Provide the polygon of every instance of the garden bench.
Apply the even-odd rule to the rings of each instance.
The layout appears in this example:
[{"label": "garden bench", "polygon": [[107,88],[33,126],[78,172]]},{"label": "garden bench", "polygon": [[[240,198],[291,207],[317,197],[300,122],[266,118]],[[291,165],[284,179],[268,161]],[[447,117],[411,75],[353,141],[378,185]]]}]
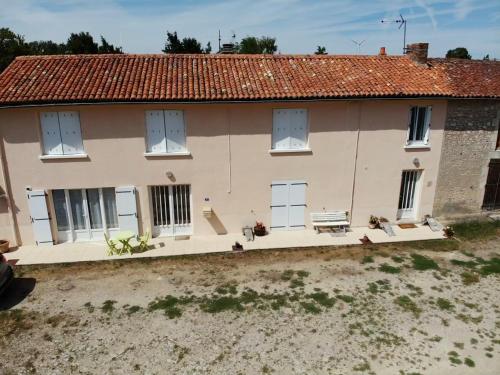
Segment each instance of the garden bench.
[{"label": "garden bench", "polygon": [[312,224],[315,230],[319,233],[319,227],[339,227],[345,234],[346,226],[350,225],[348,218],[348,211],[330,211],[332,212],[311,213],[311,218]]}]

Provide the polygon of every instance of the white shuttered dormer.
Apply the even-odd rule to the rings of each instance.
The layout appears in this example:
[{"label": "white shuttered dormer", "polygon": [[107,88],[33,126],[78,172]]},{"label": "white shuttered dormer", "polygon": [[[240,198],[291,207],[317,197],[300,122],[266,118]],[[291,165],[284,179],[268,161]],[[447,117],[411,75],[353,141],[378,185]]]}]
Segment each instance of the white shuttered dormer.
[{"label": "white shuttered dormer", "polygon": [[80,155],[85,156],[82,139],[79,116],[77,111],[65,111],[63,112],[44,112],[40,114],[43,149],[44,155],[53,156],[71,156]]},{"label": "white shuttered dormer", "polygon": [[147,150],[146,154],[187,154],[186,143],[186,135],[183,111],[179,110],[151,110],[146,112],[146,128],[147,134],[146,136]]},{"label": "white shuttered dormer", "polygon": [[308,150],[308,111],[305,109],[275,109],[273,112],[273,125],[272,146],[272,150]]}]

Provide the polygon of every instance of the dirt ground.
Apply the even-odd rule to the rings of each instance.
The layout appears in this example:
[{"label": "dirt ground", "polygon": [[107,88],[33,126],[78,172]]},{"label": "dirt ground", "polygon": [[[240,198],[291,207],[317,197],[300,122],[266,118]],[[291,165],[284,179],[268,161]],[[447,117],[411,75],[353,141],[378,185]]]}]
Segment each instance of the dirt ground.
[{"label": "dirt ground", "polygon": [[498,271],[500,252],[499,240],[469,243],[446,240],[406,244],[252,252],[149,260],[113,261],[61,266],[17,267],[18,279],[0,303],[0,374],[359,374],[474,374],[500,374],[500,287]]}]

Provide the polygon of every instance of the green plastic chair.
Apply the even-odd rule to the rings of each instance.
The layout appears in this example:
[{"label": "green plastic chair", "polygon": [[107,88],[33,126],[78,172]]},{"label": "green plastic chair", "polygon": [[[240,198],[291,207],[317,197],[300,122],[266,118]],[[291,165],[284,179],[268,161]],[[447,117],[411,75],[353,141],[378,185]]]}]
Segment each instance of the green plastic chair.
[{"label": "green plastic chair", "polygon": [[114,240],[110,239],[108,235],[105,232],[104,235],[107,245],[108,249],[107,254],[109,256],[116,254],[120,255],[121,253],[121,249],[118,248],[117,244]]},{"label": "green plastic chair", "polygon": [[148,248],[148,243],[150,239],[151,235],[150,231],[148,230],[141,236],[137,236],[137,241],[139,242],[138,247],[141,252],[147,251],[149,247]]}]

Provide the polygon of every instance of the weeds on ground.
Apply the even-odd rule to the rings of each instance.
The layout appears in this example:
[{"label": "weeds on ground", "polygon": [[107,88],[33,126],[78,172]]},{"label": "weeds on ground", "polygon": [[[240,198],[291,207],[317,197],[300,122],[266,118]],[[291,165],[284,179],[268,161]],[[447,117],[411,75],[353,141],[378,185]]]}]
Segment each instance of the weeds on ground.
[{"label": "weeds on ground", "polygon": [[448,300],[444,298],[439,297],[436,303],[437,305],[441,310],[450,311],[454,310],[454,305]]},{"label": "weeds on ground", "polygon": [[113,300],[106,300],[103,304],[101,308],[101,310],[103,313],[110,314],[114,311],[114,304],[117,302]]},{"label": "weeds on ground", "polygon": [[417,318],[419,318],[422,311],[411,298],[405,295],[397,297],[394,301],[394,303],[401,307],[404,311],[411,312]]},{"label": "weeds on ground", "polygon": [[480,281],[480,278],[478,274],[474,272],[463,272],[462,274],[461,272],[462,283],[467,286]]},{"label": "weeds on ground", "polygon": [[500,221],[472,221],[468,222],[457,223],[453,225],[453,228],[457,237],[463,240],[471,241],[478,240],[484,240],[493,238],[498,235],[498,231],[500,227]]},{"label": "weeds on ground", "polygon": [[365,255],[361,261],[361,264],[373,263],[374,261],[374,260],[373,256],[367,255],[366,257]]},{"label": "weeds on ground", "polygon": [[384,263],[378,267],[379,271],[392,274],[398,274],[401,272],[401,268],[397,267],[390,266],[389,264],[385,263]]},{"label": "weeds on ground", "polygon": [[410,255],[412,259],[413,264],[413,268],[420,271],[432,269],[433,270],[439,269],[439,267],[437,263],[432,259],[428,257],[418,254],[414,253]]}]

